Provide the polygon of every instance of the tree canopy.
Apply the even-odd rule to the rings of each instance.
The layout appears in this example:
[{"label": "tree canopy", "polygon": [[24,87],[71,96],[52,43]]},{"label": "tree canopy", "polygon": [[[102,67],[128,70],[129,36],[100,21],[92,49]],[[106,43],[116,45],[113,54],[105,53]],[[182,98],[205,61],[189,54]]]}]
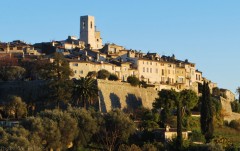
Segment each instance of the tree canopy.
[{"label": "tree canopy", "polygon": [[97,78],[100,79],[108,79],[110,75],[110,72],[104,69],[102,69],[98,71],[97,74]]},{"label": "tree canopy", "polygon": [[133,86],[138,86],[140,82],[138,78],[135,76],[128,76],[127,81],[129,83]]},{"label": "tree canopy", "polygon": [[56,106],[59,107],[60,103],[66,103],[71,99],[72,87],[72,82],[70,79],[70,75],[71,77],[73,73],[69,66],[69,64],[62,54],[58,53],[55,53],[53,58],[53,62],[46,65],[46,73],[48,82],[48,86],[49,90],[48,97],[49,102],[54,102],[58,105]]},{"label": "tree canopy", "polygon": [[24,78],[24,75],[26,71],[23,67],[17,66],[1,66],[0,69],[0,79],[4,81],[7,81],[20,80]]},{"label": "tree canopy", "polygon": [[27,107],[26,103],[22,101],[21,97],[15,96],[9,96],[8,99],[8,103],[4,106],[4,110],[8,116],[9,117],[13,117],[17,119],[22,118],[27,116]]},{"label": "tree canopy", "polygon": [[72,97],[73,103],[76,106],[81,106],[85,108],[87,108],[91,105],[93,105],[95,100],[96,100],[98,93],[97,81],[94,79],[90,77],[82,77],[79,79],[74,80],[73,91]]}]

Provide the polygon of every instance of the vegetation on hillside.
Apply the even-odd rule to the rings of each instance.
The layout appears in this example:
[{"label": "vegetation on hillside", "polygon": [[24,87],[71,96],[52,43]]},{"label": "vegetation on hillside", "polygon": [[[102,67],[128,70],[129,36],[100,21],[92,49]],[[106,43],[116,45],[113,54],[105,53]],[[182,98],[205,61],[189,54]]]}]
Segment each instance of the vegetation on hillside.
[{"label": "vegetation on hillside", "polygon": [[[221,112],[221,104],[218,98],[221,94],[218,88],[214,89],[211,95],[207,83],[199,84],[199,91],[202,94],[200,98],[191,90],[185,90],[178,92],[174,90],[162,90],[158,92],[158,96],[153,104],[152,110],[139,106],[127,112],[121,110],[117,107],[107,113],[102,113],[98,111],[99,107],[98,101],[98,90],[96,78],[112,80],[118,80],[117,76],[103,70],[97,72],[89,72],[88,76],[72,80],[69,78],[72,74],[67,61],[62,55],[55,53],[53,62],[41,61],[22,61],[21,63],[8,66],[0,64],[0,80],[5,81],[19,81],[40,80],[44,81],[42,85],[39,89],[42,91],[41,96],[32,97],[30,93],[24,92],[29,97],[21,97],[22,94],[16,95],[9,94],[4,100],[0,109],[1,118],[7,121],[15,120],[21,123],[17,126],[10,127],[6,125],[0,128],[0,146],[14,150],[62,150],[93,150],[124,151],[137,150],[141,151],[174,150],[233,150],[240,147],[239,135],[240,133],[240,120],[235,120],[228,122],[223,122],[223,118]],[[158,132],[165,129],[167,125],[177,130],[177,135],[176,139],[165,141]],[[142,87],[147,87],[146,83],[133,76],[129,76],[127,82],[134,86],[142,85]],[[184,140],[181,135],[182,131],[192,131],[188,140]],[[239,112],[239,105],[238,101],[233,101],[232,106],[234,112]],[[193,110],[201,113],[201,118],[191,116]]]}]

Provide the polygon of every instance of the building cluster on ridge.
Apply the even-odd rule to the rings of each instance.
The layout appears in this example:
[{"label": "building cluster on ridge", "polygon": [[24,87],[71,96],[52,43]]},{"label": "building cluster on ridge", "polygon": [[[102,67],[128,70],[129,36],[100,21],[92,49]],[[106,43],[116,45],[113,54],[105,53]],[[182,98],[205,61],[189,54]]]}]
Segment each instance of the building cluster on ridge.
[{"label": "building cluster on ridge", "polygon": [[[113,74],[116,74],[121,81],[127,81],[127,76],[136,76],[140,81],[144,81],[149,85],[153,86],[157,90],[166,89],[170,89],[172,88],[178,91],[185,89],[191,89],[197,92],[199,83],[203,83],[206,79],[202,77],[202,72],[196,69],[196,65],[188,61],[187,59],[183,61],[176,59],[175,55],[169,56],[161,56],[156,53],[145,53],[135,50],[128,50],[122,46],[111,43],[102,44],[102,39],[100,35],[100,31],[96,31],[95,21],[93,16],[80,16],[80,38],[73,36],[69,36],[66,40],[46,42],[37,43],[33,45],[27,44],[21,41],[15,41],[8,43],[0,43],[0,54],[10,54],[15,55],[17,54],[22,57],[41,55],[50,56],[48,55],[57,52],[62,53],[68,59],[70,67],[73,70],[74,74],[73,78],[85,77],[91,71],[98,71],[104,69]],[[210,88],[218,87],[216,83],[213,83],[208,80]]]}]

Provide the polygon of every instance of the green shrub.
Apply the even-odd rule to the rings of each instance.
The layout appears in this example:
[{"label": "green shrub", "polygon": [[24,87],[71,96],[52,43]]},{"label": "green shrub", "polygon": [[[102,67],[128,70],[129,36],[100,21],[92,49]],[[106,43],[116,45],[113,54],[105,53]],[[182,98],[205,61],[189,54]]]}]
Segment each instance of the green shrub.
[{"label": "green shrub", "polygon": [[201,135],[203,134],[199,131],[195,130],[193,130],[191,136],[191,141],[194,142],[204,142],[205,140],[204,135]]},{"label": "green shrub", "polygon": [[129,146],[125,144],[121,144],[118,149],[118,151],[142,151],[140,147],[134,144],[133,144],[130,146]]},{"label": "green shrub", "polygon": [[225,151],[222,145],[221,144],[211,143],[209,144],[208,145],[208,149],[206,150],[211,151]]},{"label": "green shrub", "polygon": [[97,74],[97,78],[100,79],[108,79],[110,75],[110,72],[104,69],[100,70],[99,70]]},{"label": "green shrub", "polygon": [[109,78],[107,79],[113,81],[117,81],[118,80],[118,76],[114,74],[110,74]]},{"label": "green shrub", "polygon": [[142,80],[142,81],[139,82],[139,83],[143,88],[147,88],[147,83],[146,82]]},{"label": "green shrub", "polygon": [[118,149],[118,151],[129,151],[130,149],[130,147],[129,146],[125,144],[121,144]]},{"label": "green shrub", "polygon": [[157,149],[153,144],[147,143],[148,144],[144,144],[142,148],[142,151],[157,151]]},{"label": "green shrub", "polygon": [[[167,143],[167,146],[168,150],[172,151],[179,150],[179,148],[177,144],[177,138],[175,138],[173,139]],[[189,140],[183,140],[183,146],[182,150],[189,148],[190,143]]]},{"label": "green shrub", "polygon": [[237,130],[239,130],[240,129],[240,125],[239,121],[235,120],[233,120],[229,123],[229,127],[233,128]]},{"label": "green shrub", "polygon": [[140,82],[138,78],[134,76],[130,76],[127,78],[127,82],[131,84],[132,86],[136,86],[139,85]]},{"label": "green shrub", "polygon": [[240,103],[236,102],[238,101],[235,101],[231,102],[232,113],[233,112],[235,112],[240,113]]},{"label": "green shrub", "polygon": [[87,77],[95,78],[97,76],[97,72],[95,71],[89,71],[87,75]]}]

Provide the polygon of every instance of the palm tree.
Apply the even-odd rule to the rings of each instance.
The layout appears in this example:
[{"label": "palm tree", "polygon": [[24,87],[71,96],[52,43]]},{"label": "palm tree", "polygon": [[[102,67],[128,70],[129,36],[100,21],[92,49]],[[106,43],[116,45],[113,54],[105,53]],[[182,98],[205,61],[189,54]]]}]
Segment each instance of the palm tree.
[{"label": "palm tree", "polygon": [[88,105],[92,105],[98,94],[98,89],[96,80],[90,77],[81,77],[80,79],[76,80],[74,80],[73,95],[72,94],[73,104],[77,106],[81,106],[87,109],[90,106]]},{"label": "palm tree", "polygon": [[238,100],[240,103],[240,88],[239,86],[236,90],[236,91],[239,96]]}]

